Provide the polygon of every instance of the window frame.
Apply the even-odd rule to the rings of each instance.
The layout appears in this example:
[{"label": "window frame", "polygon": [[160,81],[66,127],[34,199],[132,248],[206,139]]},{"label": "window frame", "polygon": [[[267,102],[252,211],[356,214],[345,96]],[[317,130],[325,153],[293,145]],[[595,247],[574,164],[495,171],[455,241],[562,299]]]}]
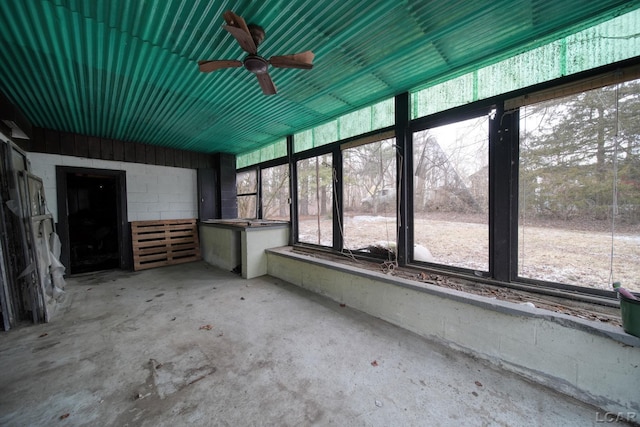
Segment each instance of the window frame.
[{"label": "window frame", "polygon": [[[495,265],[492,248],[495,242],[492,230],[492,219],[495,213],[495,198],[492,198],[492,167],[492,146],[495,138],[494,119],[489,118],[489,122],[487,138],[488,152],[488,200],[488,252],[487,256],[488,266],[487,271],[481,271],[452,265],[420,261],[415,259],[414,249],[415,239],[414,195],[415,195],[413,163],[414,154],[413,149],[413,136],[417,133],[443,126],[457,123],[490,115],[494,110],[497,114],[497,102],[483,102],[467,106],[459,107],[439,113],[433,116],[427,116],[412,121],[410,125],[411,149],[411,179],[408,180],[411,210],[408,211],[409,237],[407,264],[414,266],[445,268],[454,272],[468,274],[477,277],[492,278],[495,270]],[[450,115],[442,114],[451,111]]]},{"label": "window frame", "polygon": [[[245,197],[255,197],[255,217],[246,219],[260,219],[260,207],[258,203],[260,199],[260,185],[261,187],[259,168],[255,166],[244,168],[241,170],[236,170],[236,198]],[[256,177],[256,191],[249,192],[245,193],[241,193],[237,191],[238,187],[238,176],[245,173],[253,171]],[[238,218],[243,218],[245,217],[240,217],[238,214]]]},{"label": "window frame", "polygon": [[[244,167],[236,170],[236,180],[238,174],[250,171],[255,171],[257,187],[255,192],[245,193],[239,193],[235,196],[256,196],[256,219],[263,219],[262,206],[262,170],[277,166],[288,165],[287,158],[283,157]],[[291,200],[291,183],[292,179],[290,173],[289,180],[289,197]],[[290,210],[294,202],[290,203]]]},{"label": "window frame", "polygon": [[[411,95],[407,93],[396,95],[395,122],[393,126],[293,153],[294,134],[287,137],[287,157],[278,159],[241,169],[257,168],[259,177],[261,168],[287,163],[290,169],[291,227],[290,244],[316,250],[345,255],[339,224],[343,221],[342,181],[342,147],[348,144],[356,144],[360,140],[391,131],[396,139],[398,153],[397,184],[399,199],[397,265],[424,270],[489,284],[545,294],[615,305],[615,291],[573,286],[568,284],[518,277],[518,268],[519,118],[519,110],[515,102],[562,92],[568,87],[581,87],[585,82],[602,80],[606,74],[624,75],[624,81],[632,79],[626,73],[640,73],[640,56],[627,60],[527,87],[426,116],[410,120],[409,116]],[[496,120],[489,120],[489,165],[488,178],[489,184],[489,270],[480,276],[477,271],[441,264],[426,263],[414,260],[413,243],[414,218],[413,213],[413,146],[412,136],[414,132],[488,114],[493,108]],[[330,248],[298,241],[297,161],[326,154],[331,154],[333,170],[341,179],[334,180],[333,203],[333,243]],[[368,256],[349,252],[348,256],[376,260]]]}]

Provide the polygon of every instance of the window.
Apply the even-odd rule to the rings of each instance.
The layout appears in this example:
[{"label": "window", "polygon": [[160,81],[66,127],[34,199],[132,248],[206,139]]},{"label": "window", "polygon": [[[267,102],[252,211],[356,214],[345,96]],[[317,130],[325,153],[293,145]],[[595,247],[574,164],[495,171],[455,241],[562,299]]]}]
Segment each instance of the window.
[{"label": "window", "polygon": [[331,154],[323,155],[301,160],[297,162],[298,223],[298,242],[327,246],[332,246],[333,238],[333,177],[332,158]]},{"label": "window", "polygon": [[262,218],[265,219],[290,221],[289,172],[288,164],[267,168],[261,170],[261,196]]},{"label": "window", "polygon": [[469,269],[488,271],[489,238],[488,227],[488,139],[489,115],[415,132],[413,138],[414,237],[413,259]]},{"label": "window", "polygon": [[395,139],[385,140],[349,148],[343,149],[342,153],[343,163],[343,237],[345,249],[373,252],[389,250],[395,251],[397,240],[397,223],[396,158]]},{"label": "window", "polygon": [[518,273],[520,277],[600,289],[611,289],[611,281],[620,281],[631,290],[640,291],[640,192],[640,80],[633,80],[529,105],[520,109],[519,225],[518,230]]},{"label": "window", "polygon": [[243,218],[252,219],[257,217],[257,190],[258,186],[257,177],[257,171],[254,169],[237,173],[236,180],[236,186],[238,209],[238,217]]}]

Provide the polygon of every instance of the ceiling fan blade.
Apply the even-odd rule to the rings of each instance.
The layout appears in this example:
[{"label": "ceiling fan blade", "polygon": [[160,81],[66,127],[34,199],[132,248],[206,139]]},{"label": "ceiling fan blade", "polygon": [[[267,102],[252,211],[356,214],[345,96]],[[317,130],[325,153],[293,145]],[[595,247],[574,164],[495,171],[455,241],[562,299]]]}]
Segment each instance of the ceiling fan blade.
[{"label": "ceiling fan blade", "polygon": [[210,72],[225,68],[231,68],[240,67],[243,65],[242,61],[236,60],[203,60],[198,62],[200,72]]},{"label": "ceiling fan blade", "polygon": [[315,55],[312,51],[306,51],[301,53],[289,55],[278,56],[274,56],[269,59],[269,63],[273,66],[279,68],[289,68],[310,69],[314,67],[312,63]]},{"label": "ceiling fan blade", "polygon": [[224,12],[223,17],[227,25],[223,25],[223,28],[230,32],[240,45],[243,50],[254,55],[257,53],[257,47],[253,39],[246,23],[242,17],[229,10],[229,11]]},{"label": "ceiling fan blade", "polygon": [[275,85],[273,81],[268,73],[261,73],[256,75],[259,83],[262,90],[265,95],[272,95],[277,93]]}]

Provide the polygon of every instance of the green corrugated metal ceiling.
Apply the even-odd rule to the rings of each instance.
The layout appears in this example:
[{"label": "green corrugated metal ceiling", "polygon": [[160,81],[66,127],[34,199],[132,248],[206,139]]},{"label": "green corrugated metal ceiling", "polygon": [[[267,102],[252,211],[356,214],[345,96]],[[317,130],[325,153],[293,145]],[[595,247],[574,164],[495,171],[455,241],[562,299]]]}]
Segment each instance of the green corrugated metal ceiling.
[{"label": "green corrugated metal ceiling", "polygon": [[[597,1],[521,0],[427,1],[363,0],[325,1],[307,0],[231,1],[163,0],[1,0],[0,5],[0,90],[22,111],[34,126],[88,135],[204,152],[243,153],[410,89],[484,66],[637,8],[640,1],[602,0]],[[265,28],[266,37],[258,52],[265,58],[311,50],[315,53],[313,70],[269,68],[279,93],[272,96],[264,96],[254,75],[241,67],[201,74],[196,61],[203,59],[243,59],[245,55],[232,35],[223,29],[222,13],[228,9]]]}]

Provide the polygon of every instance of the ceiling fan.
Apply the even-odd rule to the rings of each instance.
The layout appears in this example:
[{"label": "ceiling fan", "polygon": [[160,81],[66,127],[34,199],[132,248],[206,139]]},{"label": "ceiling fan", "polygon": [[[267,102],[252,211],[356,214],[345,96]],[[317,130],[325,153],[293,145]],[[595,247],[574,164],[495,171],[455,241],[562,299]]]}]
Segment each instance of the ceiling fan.
[{"label": "ceiling fan", "polygon": [[278,68],[312,69],[314,55],[312,51],[307,51],[295,54],[279,56],[272,56],[268,60],[257,54],[257,47],[264,40],[265,32],[263,28],[254,24],[247,25],[243,18],[231,11],[227,11],[222,15],[226,23],[223,27],[235,38],[243,50],[248,53],[244,60],[202,60],[198,62],[200,72],[210,72],[226,68],[234,68],[243,66],[249,71],[255,74],[262,90],[265,95],[272,95],[276,93],[276,87],[268,72],[268,65]]}]

